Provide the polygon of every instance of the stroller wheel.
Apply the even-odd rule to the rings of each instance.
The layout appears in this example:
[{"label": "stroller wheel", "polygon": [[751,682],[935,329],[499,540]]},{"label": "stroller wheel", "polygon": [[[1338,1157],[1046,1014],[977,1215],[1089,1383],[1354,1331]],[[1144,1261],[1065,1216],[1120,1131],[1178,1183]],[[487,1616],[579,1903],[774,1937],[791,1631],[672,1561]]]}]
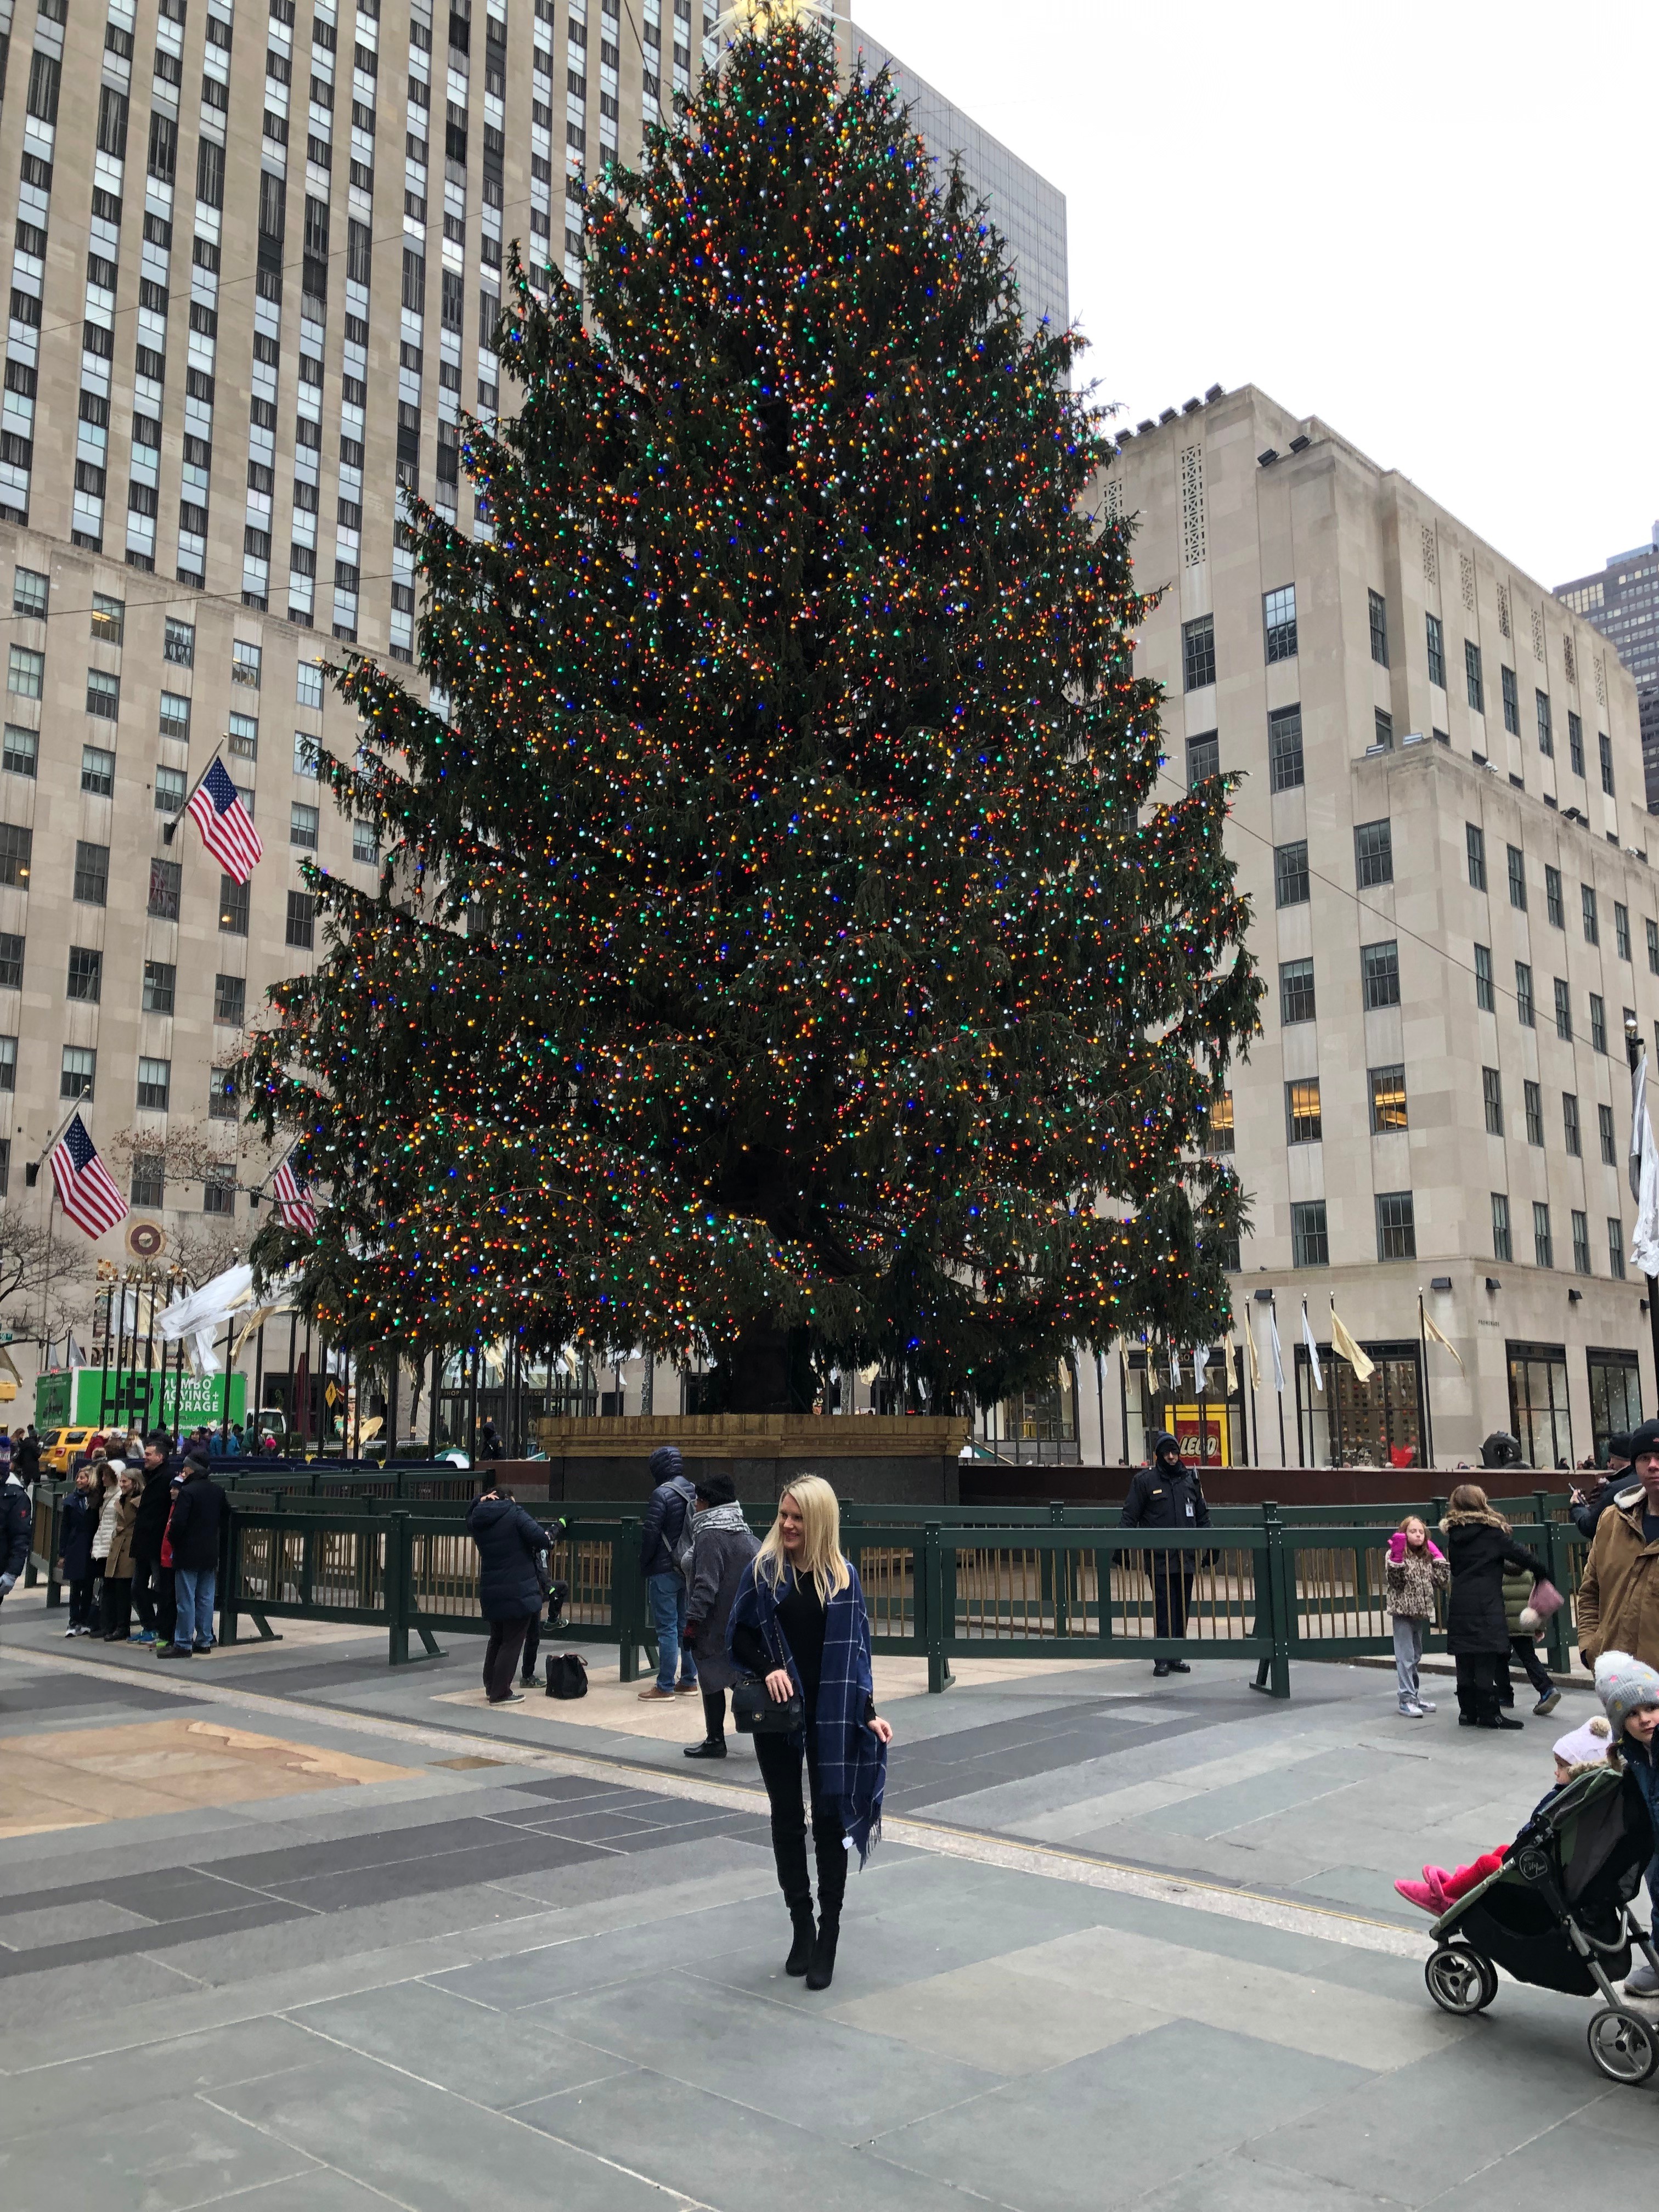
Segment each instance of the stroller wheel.
[{"label": "stroller wheel", "polygon": [[1455,2016],[1472,2017],[1489,2006],[1497,1994],[1498,1982],[1495,1968],[1466,1943],[1453,1942],[1443,1944],[1432,1953],[1425,1966],[1425,1984],[1431,1998],[1440,2008]]},{"label": "stroller wheel", "polygon": [[1659,2067],[1659,2034],[1650,2022],[1632,2012],[1615,2008],[1603,2008],[1594,2014],[1588,2025],[1587,2039],[1593,2063],[1606,2077],[1622,2085],[1638,2086],[1646,2081]]}]

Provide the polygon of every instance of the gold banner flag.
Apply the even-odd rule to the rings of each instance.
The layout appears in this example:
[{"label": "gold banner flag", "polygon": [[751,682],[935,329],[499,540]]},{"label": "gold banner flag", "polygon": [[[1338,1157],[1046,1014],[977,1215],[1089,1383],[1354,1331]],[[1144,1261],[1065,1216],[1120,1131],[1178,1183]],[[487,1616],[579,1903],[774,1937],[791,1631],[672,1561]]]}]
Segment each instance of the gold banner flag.
[{"label": "gold banner flag", "polygon": [[1334,1350],[1349,1362],[1358,1380],[1363,1383],[1375,1372],[1375,1364],[1355,1341],[1336,1313],[1333,1299],[1331,1309],[1332,1342]]},{"label": "gold banner flag", "polygon": [[1463,1364],[1456,1348],[1428,1314],[1419,1292],[1419,1313],[1425,1332],[1449,1352],[1462,1370]]}]

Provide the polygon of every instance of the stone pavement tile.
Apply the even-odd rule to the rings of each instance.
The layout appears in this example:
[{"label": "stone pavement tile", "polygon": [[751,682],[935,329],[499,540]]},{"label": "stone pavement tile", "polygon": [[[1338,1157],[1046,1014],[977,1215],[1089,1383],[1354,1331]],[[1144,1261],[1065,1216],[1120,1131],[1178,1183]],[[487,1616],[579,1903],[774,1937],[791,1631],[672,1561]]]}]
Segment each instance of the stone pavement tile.
[{"label": "stone pavement tile", "polygon": [[1374,1771],[1374,1760],[1360,1751],[1328,1748],[1317,1757],[1267,1772],[1243,1778],[1225,1786],[1212,1788],[1178,1804],[1147,1813],[1143,1817],[1146,1825],[1171,1836],[1207,1838],[1290,1815],[1298,1827],[1315,1802],[1352,1788]]},{"label": "stone pavement tile", "polygon": [[0,1951],[25,1951],[92,1937],[104,1936],[155,1924],[147,1916],[100,1897],[9,1911],[0,1917]]},{"label": "stone pavement tile", "polygon": [[1242,2154],[1227,2154],[1184,2174],[1139,2200],[1135,2212],[1390,2212],[1397,2200],[1277,2167]]},{"label": "stone pavement tile", "polygon": [[[584,1935],[573,1930],[566,1940],[543,1938],[535,1947],[434,1977],[435,1985],[499,2012],[513,2013],[616,1984],[627,1984],[686,1965],[702,1965],[714,1972],[728,1954],[768,1953],[776,1942],[776,1925],[788,1926],[781,1902],[774,1917],[767,1899],[710,1905],[707,1909],[659,1920],[644,1914],[632,1924]],[[775,1895],[775,1876],[767,1887]]]},{"label": "stone pavement tile", "polygon": [[226,2212],[386,2212],[386,2195],[327,2166],[312,2164],[299,2176],[268,2183],[238,2196],[226,2209]]},{"label": "stone pavement tile", "polygon": [[[1594,2106],[1516,2147],[1502,2158],[1436,2197],[1436,2212],[1514,2212],[1517,2203],[1565,2202],[1592,2193],[1599,2202],[1630,2204],[1652,2201],[1655,2181],[1655,2148],[1659,2141],[1659,2095],[1649,2086],[1637,2091],[1602,2083],[1607,2094]],[[1646,2124],[1644,2134],[1602,2124],[1615,2101],[1633,2109],[1630,2118]],[[1589,2063],[1580,2045],[1586,2071]]]},{"label": "stone pavement tile", "polygon": [[1285,2118],[1318,2109],[1333,2095],[1358,2087],[1366,2078],[1351,2066],[1189,2021],[1176,2021],[1049,2071],[1004,2085],[994,2093],[877,2136],[872,2147],[882,2156],[1020,2212],[1100,2212],[1100,2207],[1133,2203],[1235,2146],[1269,2114]]},{"label": "stone pavement tile", "polygon": [[1071,1838],[1064,1848],[1163,1873],[1218,1877],[1223,1882],[1254,1889],[1282,1889],[1297,1883],[1328,1861],[1329,1851],[1270,1850],[1254,1829],[1216,1838],[1182,1836],[1176,1838],[1144,1821],[1133,1819]]},{"label": "stone pavement tile", "polygon": [[595,2155],[557,2144],[546,2133],[370,2060],[335,2051],[313,2066],[216,2092],[214,2102],[261,2132],[271,2144],[304,2151],[416,2212],[665,2212],[664,2193],[629,2166],[626,2145]]},{"label": "stone pavement tile", "polygon": [[266,1876],[261,1885],[272,1895],[325,1914],[477,1886],[481,1878],[504,1878],[519,1872],[538,1872],[571,1864],[594,1855],[596,1845],[502,1826],[488,1829],[478,1847],[424,1856],[368,1857],[364,1864],[347,1868],[309,1869],[300,1854],[289,1870]]},{"label": "stone pavement tile", "polygon": [[[1395,1875],[1369,1866],[1339,1864],[1324,1867],[1292,1886],[1312,1898],[1350,1905],[1388,1917],[1401,1917],[1402,1902],[1392,1887]],[[1396,1863],[1398,1875],[1413,1875],[1418,1870],[1408,1859]]]},{"label": "stone pavement tile", "polygon": [[[623,2156],[662,2182],[724,2212],[775,2212],[795,2206],[810,2212],[963,2212],[961,2193],[892,2166],[866,2148],[855,2149],[749,2106],[743,2075],[734,2072],[719,2094],[643,2069],[619,2076],[594,2088],[540,2100],[517,2108],[515,2116],[568,2142]],[[816,2085],[805,2075],[797,2086],[800,2101],[810,2104]]]},{"label": "stone pavement tile", "polygon": [[[649,1894],[653,1905],[670,1892],[678,1893],[683,1885],[729,1875],[741,1877],[732,1893],[762,1895],[776,1890],[776,1879],[769,1842],[763,1832],[753,1839],[724,1831],[675,1839],[673,1859],[665,1864],[655,1855],[611,1852],[556,1869],[495,1879],[491,1885],[516,1899],[561,1907],[602,1898]],[[667,1906],[670,1911],[710,1902],[705,1890],[702,1897]]]},{"label": "stone pavement tile", "polygon": [[13,1977],[5,1983],[3,2014],[7,2040],[27,2038],[32,2046],[39,2037],[66,2029],[78,2033],[77,2023],[106,2020],[113,2007],[160,1999],[165,2007],[191,1993],[191,1980],[156,1958],[139,1954],[114,1961],[100,1959],[37,1974]]},{"label": "stone pavement tile", "polygon": [[862,2032],[805,2005],[781,2008],[770,1996],[769,1976],[781,1979],[781,1954],[775,1942],[756,1959],[750,1987],[738,1990],[683,1969],[660,1973],[645,2002],[633,1984],[605,1988],[562,2002],[548,2014],[563,2032],[703,2090],[722,2094],[740,2081],[744,2101],[753,2108],[841,2142],[866,2139],[925,2114],[955,2107],[998,2085],[1000,2077],[990,2070],[935,2057],[892,2039]]},{"label": "stone pavement tile", "polygon": [[[1091,1990],[1071,1988],[1018,1970],[1014,1960],[996,1958],[838,2002],[832,2015],[855,2028],[897,2039],[919,2049],[982,2067],[1010,2078],[1046,2070],[1168,2024],[1179,2008],[1158,2008],[1149,1989],[1147,2002],[1121,1999],[1102,2003]],[[836,1988],[848,1979],[838,1955]]]},{"label": "stone pavement tile", "polygon": [[[322,2038],[356,2053],[437,2081],[481,2105],[497,2110],[600,2080],[621,2071],[617,2060],[559,2033],[552,2016],[544,2011],[510,2016],[480,2007],[431,1982],[415,1982],[292,2007],[287,2018],[311,2039]],[[319,2055],[313,2039],[307,2056]]]},{"label": "stone pavement tile", "polygon": [[[241,1938],[260,1929],[273,1930],[310,1917],[304,1907],[279,1900],[240,1898],[220,1890],[199,1914],[161,1925],[145,1925],[0,1954],[0,1979],[9,1985],[66,1968],[102,1963],[110,1975],[125,1975],[126,1961],[141,1953],[150,1956],[210,1944],[216,1951],[230,1953]],[[180,1960],[171,1962],[187,1978],[192,1974],[190,1966]]]},{"label": "stone pavement tile", "polygon": [[312,2164],[307,2154],[246,2124],[193,2095],[154,2100],[142,2113],[128,2113],[118,2128],[100,2129],[95,2107],[76,2123],[9,2139],[0,2148],[0,2193],[9,2212],[169,2212],[228,2197],[272,2179],[304,2176]]},{"label": "stone pavement tile", "polygon": [[143,2047],[42,2065],[27,2064],[8,2078],[0,2101],[0,2140],[60,2130],[68,2142],[88,2130],[106,2129],[117,2139],[130,2124],[125,2115],[141,2114],[157,2101],[185,2099],[228,2082],[270,2075],[289,2066],[313,2063],[318,2053],[315,2040],[286,2021],[266,2016],[180,2033],[194,2013],[194,1997],[181,1984],[173,2032],[161,2031]]}]

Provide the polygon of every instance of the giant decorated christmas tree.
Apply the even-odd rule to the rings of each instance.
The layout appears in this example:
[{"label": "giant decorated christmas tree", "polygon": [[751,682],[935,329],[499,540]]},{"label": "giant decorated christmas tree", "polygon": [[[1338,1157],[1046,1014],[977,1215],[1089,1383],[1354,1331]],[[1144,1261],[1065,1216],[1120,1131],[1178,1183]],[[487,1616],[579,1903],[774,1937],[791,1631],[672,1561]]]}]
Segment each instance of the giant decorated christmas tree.
[{"label": "giant decorated christmas tree", "polygon": [[414,1350],[501,1339],[704,1355],[732,1409],[801,1407],[829,1367],[881,1363],[912,1403],[945,1407],[1050,1378],[1065,1348],[1146,1329],[1191,1342],[1225,1320],[1223,1255],[1239,1224],[1237,1182],[1201,1149],[1209,1103],[1259,995],[1222,835],[1225,785],[1158,805],[1156,693],[1131,672],[1137,599],[1126,532],[1079,506],[1109,451],[1095,410],[1069,387],[1077,339],[1024,331],[1005,250],[959,183],[940,179],[884,79],[842,84],[822,28],[763,16],[632,173],[613,169],[589,199],[584,301],[552,276],[550,305],[520,276],[501,341],[520,410],[463,447],[487,531],[477,537],[418,508],[422,665],[448,704],[442,717],[363,660],[340,679],[363,718],[360,756],[332,770],[340,803],[379,826],[387,860],[378,899],[319,875],[331,946],[315,974],[288,983],[243,1072],[257,1114],[300,1134],[296,1162],[325,1200],[315,1241],[267,1229],[259,1256],[300,1262],[311,1308],[338,1340]]}]

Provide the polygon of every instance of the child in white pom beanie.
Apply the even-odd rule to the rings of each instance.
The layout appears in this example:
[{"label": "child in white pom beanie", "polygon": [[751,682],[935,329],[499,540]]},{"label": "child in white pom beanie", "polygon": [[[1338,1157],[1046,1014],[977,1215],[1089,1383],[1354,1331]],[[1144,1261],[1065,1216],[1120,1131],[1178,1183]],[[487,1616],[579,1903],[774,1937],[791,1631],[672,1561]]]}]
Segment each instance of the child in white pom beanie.
[{"label": "child in white pom beanie", "polygon": [[[1632,1772],[1647,1804],[1656,1838],[1659,1838],[1659,1672],[1626,1652],[1606,1651],[1595,1662],[1595,1683],[1609,1721],[1615,1755]],[[1659,1996],[1659,1977],[1650,1965],[1642,1962],[1635,1967],[1624,1985],[1626,1996]],[[1647,1870],[1646,1879],[1655,1926],[1659,1929],[1659,1852],[1658,1849]]]}]

